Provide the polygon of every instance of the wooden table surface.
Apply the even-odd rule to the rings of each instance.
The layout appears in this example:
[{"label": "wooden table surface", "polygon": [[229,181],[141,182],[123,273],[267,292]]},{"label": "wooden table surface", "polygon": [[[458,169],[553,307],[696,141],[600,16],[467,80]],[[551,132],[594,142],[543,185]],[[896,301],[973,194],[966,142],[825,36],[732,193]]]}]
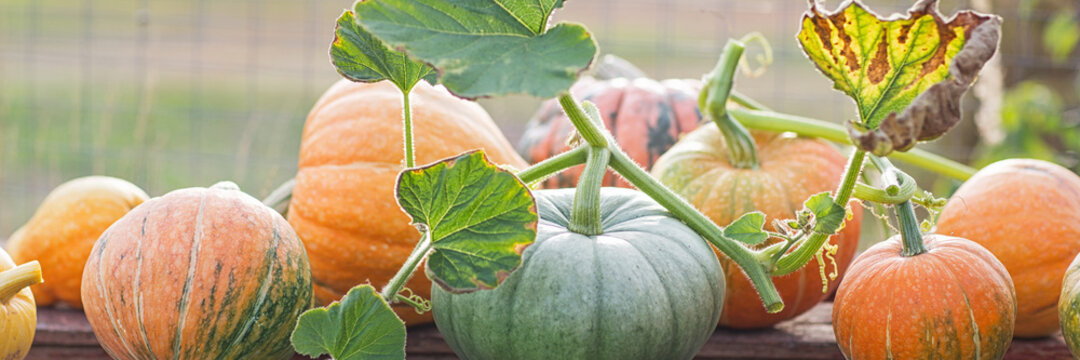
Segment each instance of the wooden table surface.
[{"label": "wooden table surface", "polygon": [[[718,329],[697,355],[697,359],[837,359],[842,358],[836,345],[830,323],[832,303],[822,303],[804,315],[778,325],[772,329],[752,331],[734,331]],[[43,308],[38,311],[38,329],[31,352],[27,359],[108,359],[107,355],[99,346],[82,311],[67,309]],[[409,328],[407,344],[408,359],[457,359],[433,325]],[[1051,337],[1035,340],[1014,340],[1005,359],[1022,360],[1072,359],[1061,335]],[[307,359],[298,355],[295,359]]]}]

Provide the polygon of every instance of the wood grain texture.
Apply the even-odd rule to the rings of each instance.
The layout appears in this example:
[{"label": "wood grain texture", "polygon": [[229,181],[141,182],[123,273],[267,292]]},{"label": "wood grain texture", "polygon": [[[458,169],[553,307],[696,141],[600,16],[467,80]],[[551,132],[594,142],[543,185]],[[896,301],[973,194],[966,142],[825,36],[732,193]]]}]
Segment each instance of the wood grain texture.
[{"label": "wood grain texture", "polygon": [[[771,329],[747,331],[737,331],[718,329],[697,355],[696,359],[839,359],[843,357],[835,343],[830,322],[832,303],[822,303],[803,315],[781,323]],[[28,359],[73,359],[104,360],[110,357],[98,346],[89,324],[81,311],[72,309],[40,308],[38,314],[39,320],[36,337]],[[1058,335],[1036,339],[1015,339],[1004,358],[1010,360],[1072,359],[1062,336]],[[410,328],[407,343],[408,359],[456,359],[452,351],[432,324]],[[293,360],[308,359],[297,355]]]}]

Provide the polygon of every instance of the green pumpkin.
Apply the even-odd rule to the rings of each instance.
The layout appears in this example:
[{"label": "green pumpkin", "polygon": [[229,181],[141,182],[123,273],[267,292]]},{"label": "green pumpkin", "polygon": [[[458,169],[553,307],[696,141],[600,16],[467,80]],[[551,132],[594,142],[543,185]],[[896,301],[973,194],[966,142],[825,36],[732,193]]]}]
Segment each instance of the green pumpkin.
[{"label": "green pumpkin", "polygon": [[1077,256],[1067,268],[1062,285],[1062,290],[1058,302],[1058,316],[1064,338],[1074,358],[1080,359],[1080,256]]},{"label": "green pumpkin", "polygon": [[689,359],[701,348],[713,331],[723,303],[724,275],[712,250],[702,238],[643,193],[623,188],[602,188],[600,201],[603,233],[597,236],[587,236],[567,230],[575,189],[534,191],[540,215],[540,223],[536,242],[525,250],[521,267],[494,290],[460,294],[449,293],[438,286],[432,286],[433,312],[438,329],[457,354],[465,359]]}]

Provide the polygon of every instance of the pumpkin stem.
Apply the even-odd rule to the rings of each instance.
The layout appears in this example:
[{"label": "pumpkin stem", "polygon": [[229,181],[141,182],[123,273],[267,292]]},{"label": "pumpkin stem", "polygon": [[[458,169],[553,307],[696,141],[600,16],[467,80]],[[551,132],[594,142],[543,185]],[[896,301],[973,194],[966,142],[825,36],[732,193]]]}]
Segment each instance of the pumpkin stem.
[{"label": "pumpkin stem", "polygon": [[895,206],[895,210],[899,219],[903,249],[900,255],[909,257],[918,255],[928,251],[924,245],[919,223],[915,215],[913,207],[910,200],[909,200]]},{"label": "pumpkin stem", "polygon": [[382,298],[388,302],[395,300],[398,293],[413,274],[416,268],[422,260],[426,257],[432,246],[430,231],[425,229],[420,240],[405,262],[397,272],[382,289],[380,294]]},{"label": "pumpkin stem", "polygon": [[273,209],[284,216],[288,209],[288,205],[291,199],[293,190],[295,186],[296,180],[295,179],[290,179],[282,184],[271,192],[267,197],[262,200],[263,204]]},{"label": "pumpkin stem", "polygon": [[521,171],[516,174],[524,183],[531,185],[544,180],[548,177],[567,168],[585,163],[590,146],[580,146],[570,150],[566,151],[557,155],[544,160]]},{"label": "pumpkin stem", "polygon": [[717,64],[713,71],[707,76],[706,83],[699,96],[699,108],[717,125],[725,139],[728,150],[729,161],[733,167],[743,169],[757,169],[759,165],[754,140],[746,128],[733,119],[726,109],[729,96],[733,86],[735,71],[744,50],[744,44],[736,40],[729,40],[725,47]]},{"label": "pumpkin stem", "polygon": [[403,108],[403,128],[404,150],[405,168],[411,168],[415,166],[414,148],[413,141],[413,137],[410,100],[411,89],[408,91],[402,90]]},{"label": "pumpkin stem", "polygon": [[38,284],[43,282],[40,264],[34,260],[4,271],[0,271],[0,304],[6,303],[20,291],[25,288],[32,285]]},{"label": "pumpkin stem", "polygon": [[[606,173],[611,153],[606,147],[594,146],[589,146],[584,170],[579,178],[576,190],[568,229],[578,233],[590,236],[598,235],[603,232],[600,207],[600,193],[603,178]],[[584,110],[592,123],[599,127],[602,123],[599,111],[592,103],[586,101]]]}]

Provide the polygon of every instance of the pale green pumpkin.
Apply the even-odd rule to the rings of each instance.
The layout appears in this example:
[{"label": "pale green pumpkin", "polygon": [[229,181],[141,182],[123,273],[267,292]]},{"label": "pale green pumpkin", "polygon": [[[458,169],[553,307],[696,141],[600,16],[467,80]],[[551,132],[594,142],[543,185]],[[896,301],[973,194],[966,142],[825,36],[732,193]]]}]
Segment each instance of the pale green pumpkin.
[{"label": "pale green pumpkin", "polygon": [[541,218],[536,242],[524,251],[522,265],[495,290],[453,295],[436,285],[432,289],[433,312],[438,328],[455,352],[463,359],[689,359],[702,347],[713,331],[723,304],[724,275],[711,249],[701,237],[641,192],[619,188],[602,188],[600,202],[603,233],[597,236],[587,236],[567,230],[575,189],[543,190],[534,192]]}]

